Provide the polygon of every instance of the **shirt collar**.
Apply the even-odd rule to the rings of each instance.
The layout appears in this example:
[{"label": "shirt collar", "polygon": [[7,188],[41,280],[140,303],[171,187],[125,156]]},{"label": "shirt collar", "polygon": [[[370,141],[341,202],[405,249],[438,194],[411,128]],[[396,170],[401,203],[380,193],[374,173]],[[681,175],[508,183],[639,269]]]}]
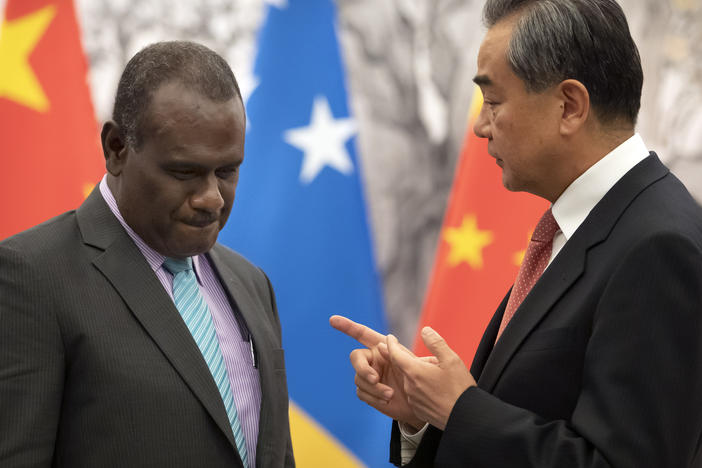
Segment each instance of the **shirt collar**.
[{"label": "shirt collar", "polygon": [[640,135],[636,133],[597,162],[570,184],[552,206],[552,212],[565,238],[569,239],[587,217],[590,212],[612,187],[630,170],[650,154]]},{"label": "shirt collar", "polygon": [[[128,225],[122,216],[116,201],[106,181],[107,175],[105,173],[99,185],[100,192],[111,211],[139,249],[153,271],[156,272],[161,268],[166,257],[152,248]],[[194,273],[201,284],[199,273],[200,265],[200,255],[192,257]]]}]

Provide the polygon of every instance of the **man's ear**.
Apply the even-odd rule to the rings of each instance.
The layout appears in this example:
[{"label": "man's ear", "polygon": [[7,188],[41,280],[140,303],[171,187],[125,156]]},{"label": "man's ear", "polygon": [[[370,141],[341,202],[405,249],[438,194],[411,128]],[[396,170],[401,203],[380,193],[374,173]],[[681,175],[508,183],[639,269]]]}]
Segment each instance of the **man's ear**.
[{"label": "man's ear", "polygon": [[562,135],[569,136],[578,132],[585,124],[590,114],[590,103],[589,94],[585,86],[579,81],[573,79],[569,79],[559,83],[557,91],[562,103],[562,112],[560,126],[560,131]]},{"label": "man's ear", "polygon": [[126,142],[119,126],[114,121],[108,120],[103,126],[101,133],[101,139],[103,152],[106,162],[106,168],[109,173],[115,176],[120,174],[126,161],[128,148]]}]

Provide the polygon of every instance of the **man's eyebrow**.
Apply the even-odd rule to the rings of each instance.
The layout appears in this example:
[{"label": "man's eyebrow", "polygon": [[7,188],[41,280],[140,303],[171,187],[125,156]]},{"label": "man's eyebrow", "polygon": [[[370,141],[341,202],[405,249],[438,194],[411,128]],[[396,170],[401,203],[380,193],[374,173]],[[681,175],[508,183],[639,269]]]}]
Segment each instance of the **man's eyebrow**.
[{"label": "man's eyebrow", "polygon": [[492,80],[486,75],[477,75],[473,78],[473,82],[479,86],[488,86],[493,84]]}]

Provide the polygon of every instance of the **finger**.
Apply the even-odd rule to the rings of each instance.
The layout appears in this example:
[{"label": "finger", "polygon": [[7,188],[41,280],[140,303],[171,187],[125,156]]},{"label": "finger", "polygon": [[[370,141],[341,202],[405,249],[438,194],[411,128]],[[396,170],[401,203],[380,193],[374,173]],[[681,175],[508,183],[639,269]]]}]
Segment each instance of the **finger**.
[{"label": "finger", "polygon": [[382,358],[386,360],[387,361],[391,360],[390,359],[388,348],[386,342],[382,342],[378,344],[377,349]]},{"label": "finger", "polygon": [[[389,360],[389,354],[387,346],[387,339],[383,342],[379,343],[378,347],[381,355],[384,359]],[[408,354],[413,357],[417,357],[413,352],[397,341],[398,346],[400,350]]]},{"label": "finger", "polygon": [[438,365],[439,363],[439,359],[434,356],[424,356],[419,358],[422,362],[431,363],[429,364]]},{"label": "finger", "polygon": [[329,322],[332,327],[356,340],[365,346],[370,347],[374,346],[381,342],[385,341],[385,336],[368,327],[353,321],[345,317],[337,315],[330,316]]},{"label": "finger", "polygon": [[389,334],[386,341],[388,350],[392,364],[405,374],[412,366],[417,359],[417,358],[407,352],[408,350],[402,346],[394,336]]},{"label": "finger", "polygon": [[393,389],[387,385],[380,383],[372,384],[360,377],[361,376],[356,375],[354,382],[358,388],[378,399],[383,399],[387,400],[391,399],[394,393]]},{"label": "finger", "polygon": [[[380,343],[377,347],[373,348],[378,350],[381,357],[386,361],[390,361],[389,351],[386,343]],[[433,364],[438,364],[438,359],[434,356],[427,356],[419,358],[423,361]],[[399,345],[401,350],[405,352],[414,357],[417,357],[414,353],[407,348],[400,344]]]},{"label": "finger", "polygon": [[380,378],[379,373],[373,368],[372,363],[373,356],[372,355],[372,351],[368,349],[356,349],[351,352],[349,358],[352,366],[358,375],[367,381],[373,384],[378,382]]},{"label": "finger", "polygon": [[376,347],[371,348],[372,356],[372,360],[371,364],[373,368],[379,376],[383,374],[383,367],[387,360],[383,358],[379,350],[378,346],[374,346]]},{"label": "finger", "polygon": [[439,362],[442,362],[450,358],[453,358],[456,354],[448,345],[442,337],[434,330],[430,327],[424,327],[421,332],[422,339],[427,348],[433,355],[437,357]]},{"label": "finger", "polygon": [[409,349],[403,345],[398,341],[397,344],[399,345],[399,349],[413,357],[416,357],[416,355]]},{"label": "finger", "polygon": [[358,398],[362,401],[374,407],[383,407],[388,405],[389,399],[378,398],[375,396],[366,392],[360,388],[357,387],[356,393]]}]

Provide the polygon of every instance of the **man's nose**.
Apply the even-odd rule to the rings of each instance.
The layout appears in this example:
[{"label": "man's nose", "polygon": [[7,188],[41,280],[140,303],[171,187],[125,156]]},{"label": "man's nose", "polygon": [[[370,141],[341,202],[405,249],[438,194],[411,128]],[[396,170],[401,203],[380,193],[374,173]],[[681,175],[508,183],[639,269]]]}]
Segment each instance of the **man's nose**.
[{"label": "man's nose", "polygon": [[224,201],[219,188],[218,178],[214,173],[204,178],[198,190],[191,199],[191,204],[194,209],[202,210],[212,212],[217,212],[222,209],[224,205]]},{"label": "man's nose", "polygon": [[486,115],[487,110],[485,105],[483,104],[477,118],[474,123],[473,128],[474,133],[480,138],[490,138],[490,130],[489,121]]}]

